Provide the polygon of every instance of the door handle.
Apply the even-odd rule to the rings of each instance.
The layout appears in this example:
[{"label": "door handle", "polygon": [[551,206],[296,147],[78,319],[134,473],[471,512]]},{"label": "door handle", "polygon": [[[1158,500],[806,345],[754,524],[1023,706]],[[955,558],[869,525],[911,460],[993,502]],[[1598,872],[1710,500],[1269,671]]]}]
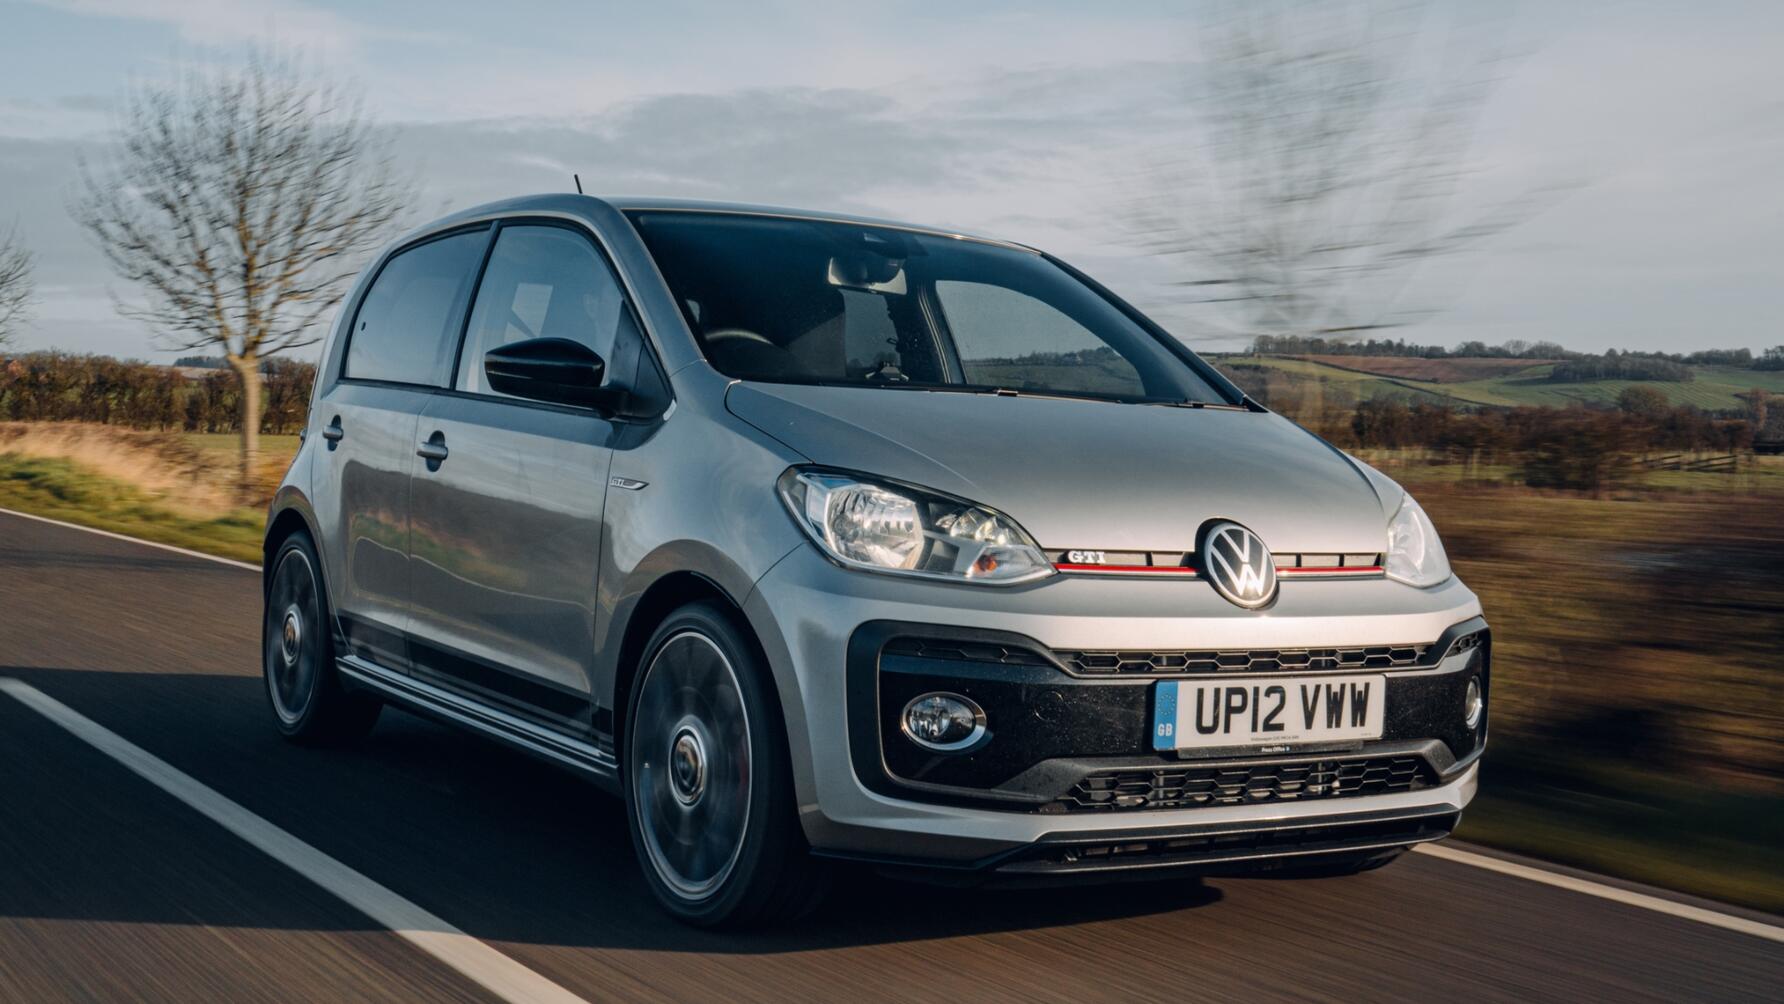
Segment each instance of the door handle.
[{"label": "door handle", "polygon": [[322,435],[324,439],[332,443],[337,442],[344,438],[344,430],[342,426],[340,418],[336,416],[331,423],[322,430]]},{"label": "door handle", "polygon": [[433,463],[441,462],[448,457],[449,452],[445,444],[443,434],[437,432],[428,440],[418,445],[417,455]]}]

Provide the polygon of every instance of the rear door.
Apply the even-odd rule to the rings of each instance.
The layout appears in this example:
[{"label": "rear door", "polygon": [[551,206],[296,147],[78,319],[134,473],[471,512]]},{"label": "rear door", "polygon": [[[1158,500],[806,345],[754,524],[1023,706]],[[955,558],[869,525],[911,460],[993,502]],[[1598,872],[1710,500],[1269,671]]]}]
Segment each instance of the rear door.
[{"label": "rear door", "polygon": [[565,338],[585,343],[613,367],[623,339],[638,338],[616,274],[585,231],[543,222],[503,222],[475,296],[452,390],[436,395],[426,406],[418,432],[420,439],[444,449],[443,458],[421,462],[413,477],[410,573],[415,604],[409,639],[417,676],[575,734],[587,733],[602,515],[617,424],[590,410],[524,400],[494,392],[483,377],[483,355],[496,347],[534,338]]},{"label": "rear door", "polygon": [[334,353],[341,370],[316,403],[324,447],[315,460],[313,505],[322,531],[322,553],[338,625],[348,652],[392,669],[407,669],[406,631],[409,610],[410,478],[416,462],[418,416],[433,393],[449,383],[458,334],[475,274],[489,240],[488,226],[425,240],[389,257],[356,307],[343,352]]}]

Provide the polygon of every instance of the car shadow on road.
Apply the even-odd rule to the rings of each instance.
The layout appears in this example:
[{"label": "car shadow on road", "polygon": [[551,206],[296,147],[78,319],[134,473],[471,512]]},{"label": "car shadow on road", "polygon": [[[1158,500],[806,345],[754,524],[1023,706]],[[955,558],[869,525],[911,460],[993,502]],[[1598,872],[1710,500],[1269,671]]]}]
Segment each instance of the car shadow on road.
[{"label": "car shadow on road", "polygon": [[[639,872],[620,801],[576,776],[471,735],[388,709],[371,737],[349,749],[309,749],[278,739],[257,677],[0,666],[0,676],[24,680],[348,866],[481,939],[526,944],[723,953],[782,953],[1037,929],[1160,914],[1215,904],[1220,892],[1193,882],[1168,881],[1037,890],[955,890],[886,879],[860,868],[843,868],[827,904],[805,921],[761,933],[710,933],[679,925],[658,911]],[[0,869],[0,915],[147,923],[318,927],[313,910],[281,915],[279,904],[258,901],[257,882],[241,882],[242,895],[189,903],[86,868],[31,869],[30,827],[0,816],[0,844],[22,865]],[[131,772],[53,738],[35,743],[32,782],[74,811],[88,799],[132,818],[146,834],[177,824],[190,848],[139,867],[203,868],[240,849],[236,837],[186,811]],[[289,880],[282,866],[251,854],[269,883]],[[0,695],[0,723],[32,714]],[[9,755],[7,737],[0,733],[0,758]]]}]

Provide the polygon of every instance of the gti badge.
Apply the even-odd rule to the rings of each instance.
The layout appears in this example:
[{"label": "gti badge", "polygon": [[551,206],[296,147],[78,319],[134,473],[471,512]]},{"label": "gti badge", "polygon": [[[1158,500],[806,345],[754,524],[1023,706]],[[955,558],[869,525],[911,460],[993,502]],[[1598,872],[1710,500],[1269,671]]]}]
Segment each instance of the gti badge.
[{"label": "gti badge", "polygon": [[1210,527],[1205,536],[1200,555],[1203,572],[1222,596],[1234,604],[1249,609],[1262,608],[1274,600],[1278,587],[1273,557],[1262,541],[1247,528],[1232,522],[1219,522]]}]

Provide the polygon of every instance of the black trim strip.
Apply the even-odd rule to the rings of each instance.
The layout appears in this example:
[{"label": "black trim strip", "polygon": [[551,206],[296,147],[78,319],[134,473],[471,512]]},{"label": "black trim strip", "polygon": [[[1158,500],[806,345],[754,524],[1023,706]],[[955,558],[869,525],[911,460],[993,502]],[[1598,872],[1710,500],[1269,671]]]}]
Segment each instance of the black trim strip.
[{"label": "black trim strip", "polygon": [[[1391,850],[1447,838],[1459,821],[1460,812],[1442,805],[1430,810],[1384,814],[1375,818],[1323,818],[1236,827],[1228,830],[1159,835],[1127,833],[1096,838],[1073,837],[1067,841],[1046,838],[1013,854],[993,867],[999,875],[1067,876],[1081,874],[1180,868],[1207,868]],[[1112,852],[1115,848],[1128,849],[1138,845],[1144,849],[1127,857]],[[1106,848],[1106,853],[1094,856],[1084,852]]]},{"label": "black trim strip", "polygon": [[535,718],[554,727],[567,729],[576,734],[592,735],[592,704],[589,695],[537,677],[525,676],[411,634],[408,643],[414,675],[419,679],[489,702],[511,714],[526,718]]},{"label": "black trim strip", "polygon": [[617,787],[617,762],[612,754],[584,741],[526,721],[378,665],[348,656],[336,660],[337,670],[356,685],[374,690],[388,699],[418,713],[436,716],[485,734],[517,749],[590,775],[611,788]]},{"label": "black trim strip", "polygon": [[408,644],[403,634],[360,617],[336,609],[336,651],[349,653],[357,657],[385,665],[408,666]]},{"label": "black trim strip", "polygon": [[[1448,805],[1435,804],[1411,809],[1381,809],[1334,813],[1283,820],[1256,820],[1146,829],[1134,827],[1107,830],[1049,832],[1034,841],[969,860],[941,860],[919,857],[814,849],[817,856],[860,862],[947,882],[981,883],[998,875],[1060,875],[1156,868],[1215,866],[1237,862],[1254,862],[1408,846],[1445,837],[1460,820],[1460,810]],[[1156,860],[1132,859],[1068,870],[1022,868],[1023,859],[1088,846],[1188,840],[1214,838],[1230,843],[1237,854],[1195,859]],[[1372,828],[1389,827],[1405,823],[1410,830],[1428,829],[1431,835],[1382,838],[1373,834],[1345,844],[1326,843],[1317,847],[1285,845],[1269,852],[1243,847],[1244,837],[1292,834],[1305,831],[1351,828],[1360,835]]]}]

